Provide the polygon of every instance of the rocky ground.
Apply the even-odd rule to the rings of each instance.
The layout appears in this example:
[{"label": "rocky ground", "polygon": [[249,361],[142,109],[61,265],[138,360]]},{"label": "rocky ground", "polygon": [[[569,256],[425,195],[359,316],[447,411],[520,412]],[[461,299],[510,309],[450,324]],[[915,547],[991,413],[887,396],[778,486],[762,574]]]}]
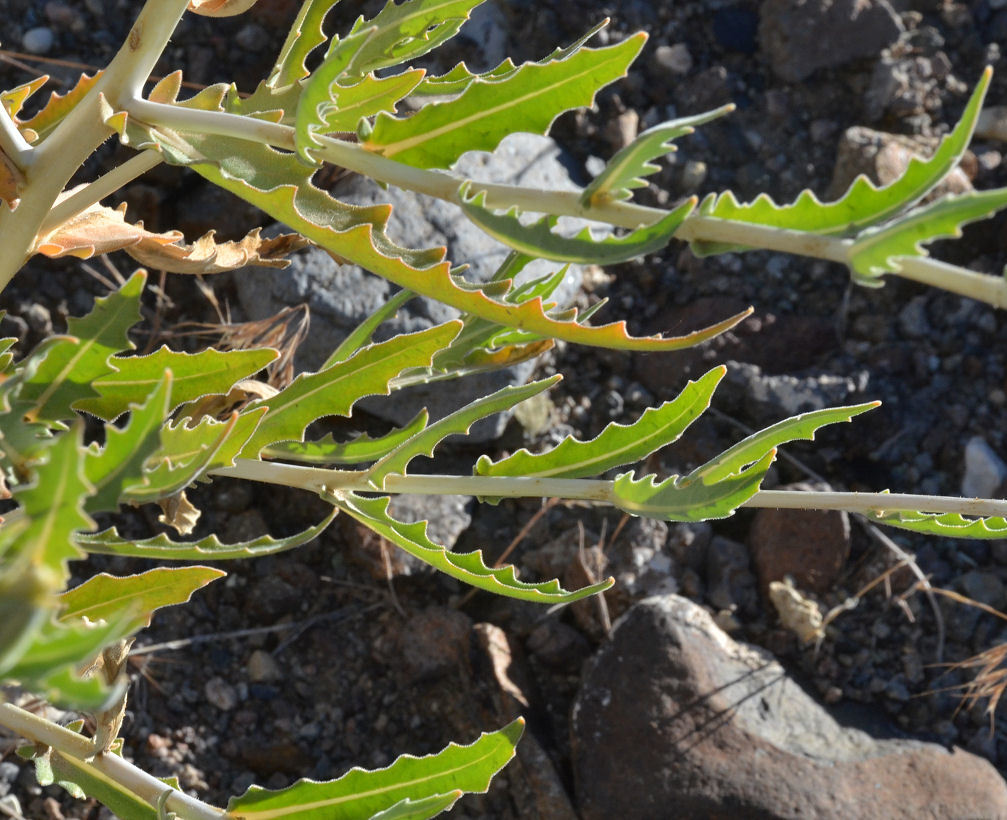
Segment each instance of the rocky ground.
[{"label": "rocky ground", "polygon": [[[525,714],[529,725],[520,756],[487,794],[460,801],[454,817],[544,818],[698,816],[731,811],[738,816],[1003,816],[1007,809],[1007,732],[985,703],[963,704],[958,687],[973,675],[953,665],[1007,641],[1002,620],[941,596],[933,606],[904,567],[855,599],[907,551],[932,584],[1002,610],[1007,604],[1006,542],[969,542],[886,534],[846,516],[744,512],[716,524],[677,525],[631,520],[609,511],[556,504],[540,515],[511,557],[528,577],[560,576],[568,587],[609,572],[621,582],[608,596],[555,613],[465,590],[388,553],[378,539],[344,521],[296,553],[227,566],[231,577],[159,617],[143,636],[125,734],[127,753],[157,775],[179,774],[183,786],[217,802],[255,782],[279,788],[301,775],[331,779],[352,765],[381,766],[401,752],[424,754]],[[628,422],[718,361],[734,362],[709,414],[650,465],[668,473],[688,469],[757,427],[810,407],[880,398],[883,408],[788,451],[773,471],[772,483],[826,482],[835,488],[1004,495],[1007,479],[1007,325],[993,308],[896,280],[879,290],[854,289],[844,268],[765,252],[698,259],[678,243],[661,254],[607,271],[582,270],[576,300],[610,299],[607,317],[628,317],[634,332],[685,331],[753,304],[754,317],[704,350],[660,357],[557,348],[539,370],[566,374],[538,423],[512,421],[494,442],[448,448],[439,469],[468,471],[478,454],[554,442],[569,432],[592,436],[611,420]],[[602,2],[512,0],[492,5],[443,58],[486,68],[501,57],[538,58],[607,15],[611,42],[643,27],[652,37],[631,76],[601,96],[596,110],[563,117],[553,129],[567,174],[578,184],[637,132],[660,121],[734,101],[739,110],[686,139],[641,199],[662,204],[686,194],[732,189],[743,199],[765,191],[784,201],[805,188],[836,195],[860,171],[884,183],[953,124],[984,65],[999,67],[1007,10],[1002,2]],[[173,41],[163,69],[182,66],[195,84],[234,79],[247,90],[265,73],[296,3],[261,0],[252,14],[230,20],[189,19]],[[35,3],[7,0],[3,45],[97,66],[125,35],[137,4],[123,0]],[[239,235],[262,216],[175,169],[159,169],[124,192],[132,210],[154,228]],[[24,350],[80,312],[106,287],[79,263],[32,263],[3,295],[4,335],[17,335]],[[233,541],[266,531],[285,535],[325,515],[322,501],[296,494],[218,481],[193,495],[205,514],[200,529]],[[441,537],[459,549],[483,548],[494,558],[541,509],[539,502],[506,502],[494,508],[459,498],[406,506],[401,514],[430,517]],[[788,574],[827,611],[848,601],[819,644],[802,645],[767,598],[769,583]],[[8,757],[0,762],[0,794],[16,795],[27,818],[108,816],[35,782]],[[980,224],[935,252],[948,260],[994,274],[1006,264],[1003,218]],[[189,281],[168,280],[148,313],[163,328],[179,321],[214,321],[212,306]],[[952,181],[958,190],[1005,185],[1001,143],[979,137]],[[251,315],[250,274],[210,284],[237,319]],[[285,292],[311,304],[316,339],[340,307],[311,294],[310,279],[291,278]],[[3,88],[29,80],[28,57],[0,61]],[[141,571],[141,562],[110,559],[79,570]],[[46,65],[57,91],[70,87],[78,69]],[[429,216],[434,235],[462,243],[449,218]],[[335,11],[341,25],[377,3],[343,3]],[[130,512],[125,526],[150,533],[154,515]],[[994,77],[989,103],[1007,102],[1006,73]],[[329,271],[333,289],[357,280],[347,271]],[[94,159],[91,172],[117,161],[112,149]],[[388,424],[375,414],[357,422],[377,429]]]}]

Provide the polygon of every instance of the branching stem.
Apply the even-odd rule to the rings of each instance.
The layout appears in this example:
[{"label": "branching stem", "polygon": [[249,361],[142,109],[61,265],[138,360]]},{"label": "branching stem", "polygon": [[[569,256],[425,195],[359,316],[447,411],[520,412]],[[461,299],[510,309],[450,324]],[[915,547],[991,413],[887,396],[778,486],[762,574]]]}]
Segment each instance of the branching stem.
[{"label": "branching stem", "polygon": [[24,172],[32,162],[33,149],[23,137],[12,118],[4,107],[0,104],[0,150],[20,171]]},{"label": "branching stem", "polygon": [[[25,710],[8,703],[0,703],[0,725],[29,740],[51,747],[55,752],[85,765],[98,776],[112,781],[153,806],[157,805],[158,801],[169,787],[162,781],[113,753],[95,754],[95,746],[90,739]],[[202,802],[178,790],[173,790],[164,802],[167,809],[188,820],[220,820],[227,815],[224,811]]]}]

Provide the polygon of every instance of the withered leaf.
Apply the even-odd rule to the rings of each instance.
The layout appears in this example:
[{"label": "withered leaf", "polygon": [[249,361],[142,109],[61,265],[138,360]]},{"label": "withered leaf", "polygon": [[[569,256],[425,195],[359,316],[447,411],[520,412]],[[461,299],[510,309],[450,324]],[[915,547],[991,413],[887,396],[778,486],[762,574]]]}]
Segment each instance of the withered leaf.
[{"label": "withered leaf", "polygon": [[162,514],[158,518],[158,522],[172,527],[181,535],[190,535],[201,515],[201,511],[188,501],[184,490],[174,495],[158,500],[158,504],[162,510]]},{"label": "withered leaf", "polygon": [[188,9],[197,14],[213,17],[221,17],[234,16],[242,13],[250,8],[255,4],[256,0],[190,0]]}]

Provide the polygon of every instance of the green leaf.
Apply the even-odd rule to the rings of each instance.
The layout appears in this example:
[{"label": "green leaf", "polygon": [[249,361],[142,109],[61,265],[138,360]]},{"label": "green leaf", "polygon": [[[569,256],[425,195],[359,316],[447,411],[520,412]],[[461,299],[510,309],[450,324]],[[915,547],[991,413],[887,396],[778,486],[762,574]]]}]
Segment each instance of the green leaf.
[{"label": "green leaf", "polygon": [[267,411],[252,438],[242,451],[242,456],[256,458],[263,447],[281,441],[301,441],[307,425],[319,418],[337,415],[347,416],[355,402],[366,396],[389,393],[388,382],[407,367],[428,365],[437,351],[448,344],[458,333],[462,323],[456,321],[442,324],[416,333],[400,335],[380,344],[375,344],[361,350],[349,359],[317,373],[299,375],[294,382],[271,398],[254,402],[246,413],[265,407]]},{"label": "green leaf", "polygon": [[690,382],[676,398],[656,408],[648,408],[635,423],[628,425],[610,423],[596,438],[585,442],[568,436],[557,446],[541,454],[532,454],[524,448],[495,463],[486,455],[480,456],[474,471],[476,475],[581,478],[598,475],[610,469],[638,461],[679,438],[689,425],[708,408],[713,393],[727,369],[721,366],[711,370],[698,380]]},{"label": "green leaf", "polygon": [[672,476],[660,482],[652,473],[637,480],[632,472],[617,476],[613,486],[613,504],[634,515],[673,521],[698,521],[728,517],[743,503],[755,495],[775,457],[776,451],[771,450],[746,469],[717,481],[694,480],[690,477]]},{"label": "green leaf", "polygon": [[504,78],[496,80],[474,79],[461,95],[447,102],[429,104],[409,118],[401,119],[382,114],[377,117],[373,131],[364,144],[368,149],[418,168],[450,168],[464,152],[474,150],[492,151],[506,135],[519,131],[544,134],[557,116],[567,110],[591,105],[598,90],[623,76],[643,46],[646,36],[641,32],[616,45],[598,49],[583,48],[564,58],[541,63],[527,63]]},{"label": "green leaf", "polygon": [[103,447],[93,444],[85,450],[84,475],[96,491],[84,503],[88,513],[116,510],[126,488],[144,481],[143,465],[147,458],[159,449],[161,442],[160,429],[168,415],[168,402],[172,387],[171,371],[162,373],[160,382],[155,388],[144,405],[132,409],[127,425],[122,430],[110,424],[105,426],[106,441]]},{"label": "green leaf", "polygon": [[96,677],[81,678],[70,665],[45,676],[32,680],[31,685],[32,692],[49,703],[65,708],[82,709],[96,712],[109,707],[112,701],[121,694],[122,688],[117,686],[109,687]]},{"label": "green leaf", "polygon": [[78,666],[92,659],[106,646],[134,631],[129,621],[121,618],[106,623],[94,625],[77,623],[71,625],[54,622],[47,623],[37,635],[18,663],[4,673],[6,677],[26,683]]},{"label": "green leaf", "polygon": [[454,804],[464,793],[460,790],[440,795],[435,795],[417,800],[406,798],[393,806],[372,816],[369,820],[423,820],[434,817],[451,808]]},{"label": "green leaf", "polygon": [[848,253],[848,263],[859,282],[867,284],[878,284],[877,280],[886,273],[899,270],[901,258],[928,255],[921,245],[944,238],[961,237],[961,226],[990,216],[1007,206],[1007,188],[986,191],[975,191],[957,196],[946,196],[928,205],[917,208],[888,225],[868,229],[858,235]]},{"label": "green leaf", "polygon": [[306,60],[311,52],[326,41],[323,25],[326,14],[340,0],[305,0],[289,31],[285,42],[265,84],[270,88],[280,88],[291,85],[308,76],[309,72],[306,66]]},{"label": "green leaf", "polygon": [[195,542],[175,542],[163,533],[151,538],[142,540],[126,539],[119,535],[115,528],[92,534],[77,534],[75,540],[78,546],[89,553],[115,555],[158,560],[213,561],[255,557],[283,552],[309,543],[327,528],[338,512],[334,510],[322,522],[299,533],[285,538],[276,538],[266,535],[253,540],[236,544],[222,544],[215,534]]},{"label": "green leaf", "polygon": [[[780,206],[764,193],[749,203],[739,204],[730,191],[704,199],[697,214],[716,218],[809,232],[821,235],[854,234],[867,227],[882,223],[922,199],[957,165],[970,142],[992,74],[988,68],[983,74],[955,129],[943,139],[930,160],[911,159],[905,173],[891,184],[879,189],[864,176],[859,176],[839,200],[823,204],[811,191],[804,191],[793,203]],[[699,241],[691,244],[698,256],[737,250],[738,246]]]},{"label": "green leaf", "polygon": [[67,622],[85,617],[92,621],[129,619],[133,629],[149,626],[153,612],[160,608],[187,602],[196,590],[226,575],[224,571],[207,567],[187,567],[159,568],[127,577],[115,577],[102,572],[58,597],[64,608],[60,616],[60,621]]},{"label": "green leaf", "polygon": [[74,418],[72,406],[75,402],[97,395],[92,382],[112,371],[108,361],[113,354],[134,348],[127,335],[128,329],[140,319],[139,307],[140,297],[146,278],[146,272],[138,271],[117,291],[96,300],[94,309],[84,318],[69,318],[68,331],[72,338],[66,337],[52,347],[33,375],[25,379],[20,391],[19,399],[30,402],[35,406],[30,413],[31,419],[48,421]]},{"label": "green leaf", "polygon": [[615,581],[610,578],[600,583],[571,592],[563,589],[557,579],[542,583],[526,583],[518,580],[514,566],[491,568],[484,563],[481,550],[467,553],[455,553],[431,541],[426,535],[427,521],[405,523],[392,518],[387,511],[389,497],[367,498],[351,493],[341,493],[330,498],[331,502],[357,520],[410,554],[450,576],[478,588],[505,596],[533,602],[554,604],[569,603],[608,589]]},{"label": "green leaf", "polygon": [[278,351],[269,348],[244,350],[220,351],[212,348],[193,354],[171,350],[164,346],[147,356],[113,357],[108,360],[114,371],[95,380],[92,385],[101,395],[76,402],[73,408],[91,413],[107,421],[111,421],[126,410],[131,403],[140,403],[160,383],[166,370],[171,370],[173,376],[170,407],[211,394],[226,394],[235,383],[258,372],[279,356]]},{"label": "green leaf", "polygon": [[[958,513],[890,512],[878,514],[867,513],[867,517],[880,524],[929,535],[957,538],[984,539],[996,539],[1007,538],[1007,519],[996,516],[981,518],[967,518]],[[963,500],[963,506],[967,505],[967,500]]]},{"label": "green leaf", "polygon": [[708,112],[659,124],[641,133],[633,142],[622,149],[609,161],[604,169],[583,191],[581,201],[586,207],[597,206],[611,201],[628,199],[631,195],[631,190],[646,186],[645,178],[661,169],[652,161],[674,150],[673,140],[692,133],[696,127],[731,112],[735,109],[734,104],[728,104]]},{"label": "green leaf", "polygon": [[437,445],[450,435],[466,434],[474,423],[493,414],[504,411],[550,388],[563,378],[558,374],[552,377],[521,386],[507,386],[486,397],[477,400],[433,423],[399,446],[375,464],[367,473],[367,481],[377,489],[384,489],[384,478],[390,474],[404,475],[411,460],[420,455],[432,456]]},{"label": "green leaf", "polygon": [[412,97],[432,96],[439,97],[453,96],[465,91],[472,82],[477,79],[488,80],[498,80],[516,70],[514,63],[508,58],[495,68],[483,73],[475,73],[470,71],[464,62],[456,65],[445,74],[437,76],[426,76],[413,92]]},{"label": "green leaf", "polygon": [[148,458],[142,482],[129,486],[123,494],[122,499],[139,503],[155,501],[178,492],[209,471],[231,465],[253,435],[265,412],[262,408],[232,413],[229,419],[222,421],[207,417],[192,427],[186,426],[190,419],[184,417],[174,424],[168,423],[161,428],[161,447]]},{"label": "green leaf", "polygon": [[73,543],[72,534],[79,530],[92,530],[96,524],[84,511],[84,502],[94,490],[84,476],[81,441],[82,427],[78,423],[70,430],[58,436],[45,452],[45,461],[36,468],[34,479],[13,489],[12,494],[21,507],[29,523],[21,529],[7,549],[7,553],[30,555],[32,564],[49,574],[53,586],[61,588],[67,575],[67,562],[84,556]]},{"label": "green leaf", "polygon": [[113,779],[99,773],[85,762],[70,756],[65,756],[55,751],[51,755],[51,763],[54,773],[60,780],[73,783],[83,791],[86,795],[99,801],[118,817],[134,820],[163,820],[155,808]]},{"label": "green leaf", "polygon": [[308,464],[356,464],[375,461],[381,458],[425,428],[429,417],[427,410],[423,409],[409,422],[401,428],[396,428],[386,435],[373,438],[365,434],[346,442],[336,442],[330,434],[321,440],[306,442],[288,442],[271,445],[262,450],[262,457],[273,459],[285,459]]},{"label": "green leaf", "polygon": [[696,204],[695,197],[689,198],[652,225],[638,228],[621,237],[594,238],[589,227],[585,227],[572,237],[561,236],[553,231],[559,218],[549,215],[528,225],[520,222],[518,209],[514,206],[501,215],[484,206],[486,194],[483,190],[470,198],[471,183],[465,182],[459,190],[460,206],[467,218],[488,234],[502,243],[522,253],[557,261],[585,264],[611,265],[623,262],[661,249],[667,245],[682,222],[689,216]]},{"label": "green leaf", "polygon": [[358,18],[351,29],[351,35],[366,29],[373,29],[374,33],[361,48],[361,53],[355,61],[363,73],[401,64],[421,57],[455,36],[474,8],[481,4],[484,0],[405,0],[396,6],[394,0],[388,0],[381,12],[372,19]]},{"label": "green leaf", "polygon": [[371,342],[374,333],[381,324],[395,316],[399,308],[416,295],[409,290],[400,290],[387,300],[357,326],[340,344],[330,355],[322,366],[322,370],[345,360]]},{"label": "green leaf", "polygon": [[[405,800],[421,801],[431,797],[441,797],[454,791],[485,793],[492,778],[514,757],[516,745],[523,731],[524,721],[520,718],[497,732],[485,733],[475,742],[466,746],[451,744],[439,753],[418,758],[410,755],[402,755],[388,767],[372,771],[355,768],[337,780],[326,782],[303,780],[286,789],[274,792],[253,785],[242,796],[230,798],[227,815],[234,820],[275,820],[279,818],[297,818],[301,820],[365,820],[388,810]],[[391,814],[386,817],[408,817],[412,815]]]},{"label": "green leaf", "polygon": [[880,406],[880,402],[875,401],[857,405],[829,408],[803,413],[772,425],[747,437],[696,469],[686,477],[690,481],[700,480],[707,483],[718,482],[736,473],[756,460],[763,458],[764,454],[782,444],[800,439],[814,440],[815,431],[826,425],[850,421],[853,417]]},{"label": "green leaf", "polygon": [[398,103],[412,92],[425,75],[422,69],[405,71],[389,77],[378,78],[373,75],[367,75],[354,85],[346,87],[340,86],[335,96],[335,104],[322,115],[323,123],[317,130],[325,133],[342,132],[355,132],[361,120],[382,113],[394,113]]}]

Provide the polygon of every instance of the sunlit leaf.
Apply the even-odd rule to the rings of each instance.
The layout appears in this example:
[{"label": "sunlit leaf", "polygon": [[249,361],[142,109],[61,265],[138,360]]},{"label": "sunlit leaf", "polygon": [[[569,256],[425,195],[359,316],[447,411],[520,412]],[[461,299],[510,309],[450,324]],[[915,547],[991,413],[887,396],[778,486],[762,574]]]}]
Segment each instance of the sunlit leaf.
[{"label": "sunlit leaf", "polygon": [[[45,105],[30,118],[16,120],[20,130],[33,132],[37,135],[36,140],[44,137],[76,106],[98,81],[103,73],[99,71],[92,76],[86,74],[81,74],[73,88],[63,95],[53,91]],[[37,87],[41,87],[45,83],[39,83]],[[34,92],[35,88],[30,88],[30,93]]]},{"label": "sunlit leaf", "polygon": [[266,81],[266,85],[271,88],[281,88],[291,85],[308,76],[306,61],[311,52],[326,41],[323,25],[326,14],[340,0],[305,0],[292,25],[275,64]]},{"label": "sunlit leaf", "polygon": [[[878,514],[866,514],[873,520],[880,524],[930,535],[955,538],[986,539],[998,539],[1007,538],[1007,519],[996,516],[981,518],[965,517],[959,513],[888,512]],[[963,499],[963,508],[968,506],[968,499]]]},{"label": "sunlit leaf", "polygon": [[278,443],[264,448],[261,453],[264,458],[283,459],[310,464],[353,464],[376,461],[390,452],[425,428],[428,420],[428,412],[424,408],[409,422],[401,428],[396,428],[386,435],[373,438],[365,434],[345,442],[336,442],[331,434],[316,441]]}]

